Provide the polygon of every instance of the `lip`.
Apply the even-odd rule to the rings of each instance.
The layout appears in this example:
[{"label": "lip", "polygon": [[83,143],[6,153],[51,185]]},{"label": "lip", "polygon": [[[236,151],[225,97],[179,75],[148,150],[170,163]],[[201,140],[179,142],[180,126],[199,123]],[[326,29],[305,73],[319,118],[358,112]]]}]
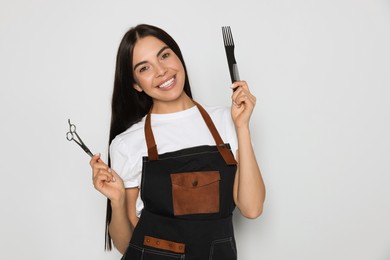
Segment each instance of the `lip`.
[{"label": "lip", "polygon": [[[167,80],[163,80],[160,84],[159,83],[156,87],[160,90],[164,91],[172,89],[176,84],[176,75],[175,75],[171,77],[166,79]],[[167,87],[163,88],[158,87],[165,83],[171,80],[173,79],[172,83]]]}]

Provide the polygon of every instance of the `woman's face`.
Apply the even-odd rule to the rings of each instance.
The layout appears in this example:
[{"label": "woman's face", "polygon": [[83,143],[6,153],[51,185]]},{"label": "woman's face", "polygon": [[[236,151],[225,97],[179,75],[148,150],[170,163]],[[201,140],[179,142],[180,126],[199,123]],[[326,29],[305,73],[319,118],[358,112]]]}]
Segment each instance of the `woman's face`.
[{"label": "woman's face", "polygon": [[133,87],[138,91],[142,92],[143,91],[153,99],[154,103],[159,102],[174,101],[183,96],[184,92],[185,74],[184,68],[180,60],[174,52],[162,41],[152,36],[148,36],[138,40],[134,46],[133,55],[133,74],[136,82]]}]

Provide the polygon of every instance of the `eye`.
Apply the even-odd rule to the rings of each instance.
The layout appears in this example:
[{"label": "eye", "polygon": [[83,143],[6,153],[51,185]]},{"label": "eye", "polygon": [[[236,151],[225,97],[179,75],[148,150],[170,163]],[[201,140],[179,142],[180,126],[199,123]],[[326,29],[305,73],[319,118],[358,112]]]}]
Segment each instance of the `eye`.
[{"label": "eye", "polygon": [[150,68],[148,66],[144,66],[140,68],[139,71],[140,73],[144,72]]},{"label": "eye", "polygon": [[170,55],[170,54],[171,53],[167,52],[163,54],[161,58],[164,59],[168,58]]}]

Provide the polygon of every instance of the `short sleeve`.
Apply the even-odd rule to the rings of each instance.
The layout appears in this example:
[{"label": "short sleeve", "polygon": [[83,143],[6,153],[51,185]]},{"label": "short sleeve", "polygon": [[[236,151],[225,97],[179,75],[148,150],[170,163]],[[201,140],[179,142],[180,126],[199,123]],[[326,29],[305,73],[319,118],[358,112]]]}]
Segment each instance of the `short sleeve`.
[{"label": "short sleeve", "polygon": [[141,174],[142,166],[138,165],[140,163],[135,158],[131,158],[130,154],[127,147],[125,143],[120,140],[119,138],[115,138],[112,142],[110,146],[110,151],[111,167],[122,179],[124,183],[125,188],[139,187],[141,180]]},{"label": "short sleeve", "polygon": [[226,108],[224,112],[223,119],[224,124],[225,126],[226,136],[227,140],[225,142],[229,143],[231,148],[232,154],[233,152],[234,157],[236,157],[236,152],[238,148],[238,143],[237,136],[235,128],[234,123],[231,116],[230,108]]}]

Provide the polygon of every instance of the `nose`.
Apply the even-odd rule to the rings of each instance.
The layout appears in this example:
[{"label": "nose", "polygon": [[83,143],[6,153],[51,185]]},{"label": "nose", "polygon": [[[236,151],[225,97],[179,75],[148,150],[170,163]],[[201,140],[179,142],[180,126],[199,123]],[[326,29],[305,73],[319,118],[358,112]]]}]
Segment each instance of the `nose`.
[{"label": "nose", "polygon": [[164,75],[166,74],[168,70],[164,65],[165,64],[157,64],[156,67],[156,77],[166,76]]}]

